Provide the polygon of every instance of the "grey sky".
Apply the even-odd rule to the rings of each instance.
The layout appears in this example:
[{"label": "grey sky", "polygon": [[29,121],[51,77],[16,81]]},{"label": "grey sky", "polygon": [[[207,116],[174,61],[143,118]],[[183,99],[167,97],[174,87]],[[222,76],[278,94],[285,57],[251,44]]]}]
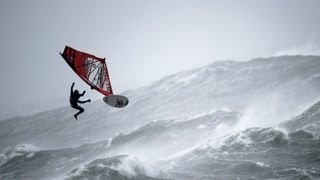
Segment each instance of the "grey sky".
[{"label": "grey sky", "polygon": [[107,59],[113,87],[115,93],[145,85],[166,75],[183,70],[204,65],[214,61],[223,59],[246,60],[256,57],[267,56],[293,51],[300,53],[299,49],[310,52],[319,52],[320,42],[320,0],[246,0],[239,1],[223,0],[117,0],[111,1],[105,0],[93,1],[65,0],[30,0],[26,1],[14,0],[1,0],[0,5],[0,15],[1,85],[1,104],[2,112],[20,112],[27,107],[35,108],[56,102],[68,102],[69,89],[72,82],[76,81],[76,88],[88,90],[87,98],[100,98],[100,94],[91,91],[71,70],[57,53],[63,51],[64,45],[69,45],[79,50],[85,51]]}]

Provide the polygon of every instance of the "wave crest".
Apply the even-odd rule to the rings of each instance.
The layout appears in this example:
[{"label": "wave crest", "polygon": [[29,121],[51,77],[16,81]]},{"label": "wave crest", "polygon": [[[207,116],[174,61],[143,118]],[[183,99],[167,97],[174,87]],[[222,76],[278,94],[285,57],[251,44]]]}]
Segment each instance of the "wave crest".
[{"label": "wave crest", "polygon": [[32,158],[36,152],[40,150],[40,149],[35,146],[31,144],[18,144],[13,148],[9,148],[5,149],[3,153],[1,154],[0,155],[0,165],[2,165],[7,162],[11,159],[12,159],[18,156],[26,156],[26,158]]},{"label": "wave crest", "polygon": [[119,155],[117,156],[99,159],[97,159],[88,164],[83,166],[83,167],[72,170],[69,174],[70,177],[68,179],[72,180],[79,179],[120,179],[124,180],[131,179],[157,179],[146,175],[146,171],[141,161],[137,157],[126,155]]}]

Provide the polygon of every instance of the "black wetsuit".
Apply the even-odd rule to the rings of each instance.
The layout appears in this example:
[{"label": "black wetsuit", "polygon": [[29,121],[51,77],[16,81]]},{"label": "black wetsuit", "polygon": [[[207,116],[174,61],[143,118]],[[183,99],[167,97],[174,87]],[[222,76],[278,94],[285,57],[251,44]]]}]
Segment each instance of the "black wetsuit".
[{"label": "black wetsuit", "polygon": [[73,91],[73,90],[74,82],[71,87],[70,95],[70,99],[69,99],[71,107],[80,111],[73,116],[77,119],[77,116],[82,113],[84,112],[84,108],[83,108],[77,104],[79,103],[83,104],[84,103],[92,101],[89,99],[85,101],[81,101],[78,99],[82,96],[84,96],[85,92],[85,91],[81,94],[79,94],[77,90],[75,91]]},{"label": "black wetsuit", "polygon": [[70,97],[70,103],[71,107],[75,108],[76,109],[80,110],[80,113],[84,112],[84,110],[80,105],[79,107],[78,102],[81,103],[85,103],[81,101],[79,101],[79,99],[82,95],[83,94],[74,93],[76,92],[71,92]]}]

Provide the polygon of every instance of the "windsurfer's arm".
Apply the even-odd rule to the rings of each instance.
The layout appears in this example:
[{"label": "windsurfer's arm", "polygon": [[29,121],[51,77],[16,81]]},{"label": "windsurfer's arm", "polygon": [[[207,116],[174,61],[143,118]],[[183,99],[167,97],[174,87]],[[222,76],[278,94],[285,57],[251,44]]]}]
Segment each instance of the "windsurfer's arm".
[{"label": "windsurfer's arm", "polygon": [[73,81],[73,85],[72,83],[70,94],[74,93],[73,92],[73,88],[75,83]]},{"label": "windsurfer's arm", "polygon": [[82,91],[84,92],[80,95],[83,96],[85,96],[83,95],[87,92],[86,91]]}]

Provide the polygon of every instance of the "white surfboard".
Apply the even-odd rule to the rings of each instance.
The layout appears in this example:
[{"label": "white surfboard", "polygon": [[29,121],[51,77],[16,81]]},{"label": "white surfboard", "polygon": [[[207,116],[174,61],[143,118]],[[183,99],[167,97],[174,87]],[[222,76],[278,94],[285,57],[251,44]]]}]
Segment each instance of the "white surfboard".
[{"label": "white surfboard", "polygon": [[111,95],[109,96],[105,96],[103,99],[104,102],[109,105],[113,107],[122,108],[128,105],[129,101],[127,97],[120,95]]}]

